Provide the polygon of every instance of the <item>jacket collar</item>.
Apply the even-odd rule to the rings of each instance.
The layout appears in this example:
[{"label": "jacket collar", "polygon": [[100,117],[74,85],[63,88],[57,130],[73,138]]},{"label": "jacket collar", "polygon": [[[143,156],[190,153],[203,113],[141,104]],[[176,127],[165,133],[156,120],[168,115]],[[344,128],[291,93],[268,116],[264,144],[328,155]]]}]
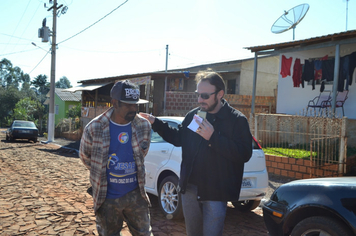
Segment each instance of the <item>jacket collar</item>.
[{"label": "jacket collar", "polygon": [[228,102],[224,99],[222,99],[221,102],[222,102],[222,106],[220,110],[215,114],[215,118],[216,117],[220,119],[222,119],[226,118],[227,114],[228,116],[229,110],[228,108],[229,106]]}]

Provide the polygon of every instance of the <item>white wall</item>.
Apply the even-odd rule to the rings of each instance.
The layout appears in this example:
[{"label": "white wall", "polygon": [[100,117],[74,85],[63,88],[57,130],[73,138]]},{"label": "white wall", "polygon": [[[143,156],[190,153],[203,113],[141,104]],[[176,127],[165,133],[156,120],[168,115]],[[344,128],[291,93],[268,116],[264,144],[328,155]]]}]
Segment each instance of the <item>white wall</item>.
[{"label": "white wall", "polygon": [[[256,96],[275,96],[275,91],[277,87],[278,79],[277,81],[279,61],[278,56],[271,57],[258,58],[257,75]],[[242,95],[251,95],[253,88],[254,63],[254,58],[249,60],[242,61],[241,68],[241,74],[239,94]]]},{"label": "white wall", "polygon": [[[303,114],[303,110],[306,110],[308,102],[320,94],[320,85],[315,85],[315,90],[312,90],[312,86],[304,82],[304,87],[294,88],[292,78],[294,62],[296,58],[300,58],[303,65],[304,59],[319,58],[326,56],[333,57],[335,56],[335,47],[329,47],[315,50],[287,53],[283,54],[288,58],[293,56],[293,61],[291,67],[291,75],[284,78],[282,78],[279,72],[281,71],[282,55],[280,55],[280,59],[278,77],[279,77],[278,81],[277,108],[277,113],[295,115],[299,115]],[[355,106],[356,102],[356,86],[355,73],[354,73],[352,85],[349,88],[348,98],[344,104],[345,116],[351,119],[356,119],[356,110]],[[356,50],[356,44],[340,45],[340,57],[350,54]],[[342,108],[336,108],[337,117],[342,117]],[[325,90],[332,90],[332,85],[325,85]]]}]

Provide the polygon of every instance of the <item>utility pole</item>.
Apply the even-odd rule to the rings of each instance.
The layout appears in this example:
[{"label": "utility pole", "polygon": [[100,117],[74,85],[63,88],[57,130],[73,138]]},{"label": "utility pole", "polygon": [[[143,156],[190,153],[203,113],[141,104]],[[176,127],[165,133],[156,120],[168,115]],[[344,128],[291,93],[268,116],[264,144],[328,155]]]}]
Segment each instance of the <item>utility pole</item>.
[{"label": "utility pole", "polygon": [[[166,115],[166,99],[167,83],[167,74],[165,77],[165,82],[164,97],[164,115]],[[165,73],[167,73],[168,63],[168,45],[166,45],[166,62],[165,69]]]},{"label": "utility pole", "polygon": [[349,0],[346,0],[346,30],[344,31],[347,31],[348,27],[348,4]]},{"label": "utility pole", "polygon": [[50,85],[50,100],[49,107],[48,128],[48,142],[54,142],[54,134],[55,116],[54,109],[55,105],[54,100],[55,102],[55,77],[56,55],[56,35],[57,15],[57,11],[62,5],[58,7],[57,6],[57,0],[54,0],[52,7],[49,8],[48,11],[53,10],[53,20],[52,37],[51,58],[51,64]]},{"label": "utility pole", "polygon": [[[48,131],[48,138],[47,142],[54,142],[54,138],[55,114],[54,110],[55,110],[55,76],[56,54],[56,35],[57,15],[57,11],[64,5],[57,6],[57,0],[49,0],[49,4],[54,4],[46,11],[53,11],[53,25],[51,33],[49,29],[46,25],[46,18],[43,19],[42,26],[38,31],[38,38],[42,38],[42,42],[48,42],[49,34],[50,32],[52,37],[51,50],[51,63],[50,84],[50,91],[49,114],[47,127]],[[67,7],[62,8],[62,15],[67,11]],[[34,43],[31,43],[35,46],[38,46]],[[46,3],[44,6],[46,7]]]}]

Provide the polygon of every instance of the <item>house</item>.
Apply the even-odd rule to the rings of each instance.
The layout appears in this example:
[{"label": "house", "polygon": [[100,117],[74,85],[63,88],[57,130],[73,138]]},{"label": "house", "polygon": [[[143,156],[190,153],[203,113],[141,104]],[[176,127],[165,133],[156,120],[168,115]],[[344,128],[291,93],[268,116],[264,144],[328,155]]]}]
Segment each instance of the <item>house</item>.
[{"label": "house", "polygon": [[[338,91],[338,82],[347,79],[338,73],[332,73],[331,81],[322,78],[315,80],[314,86],[312,82],[303,82],[304,86],[300,85],[294,87],[293,80],[293,70],[298,58],[303,65],[307,61],[319,61],[327,59],[332,62],[333,72],[337,71],[336,66],[341,71],[343,59],[356,51],[356,30],[296,41],[267,45],[248,47],[247,48],[256,54],[257,58],[261,55],[267,54],[272,55],[279,56],[277,103],[277,113],[292,114],[298,114],[305,110],[309,101],[319,95],[322,84],[324,80],[325,90]],[[344,106],[345,110],[345,116],[351,119],[356,119],[356,109],[353,109],[353,102],[356,101],[356,86],[351,84],[347,89],[349,90],[348,99]],[[286,76],[282,76],[282,70],[283,58],[290,59],[292,64],[289,67],[289,74]],[[341,110],[336,110],[336,115],[342,117]],[[355,84],[355,73],[350,78]],[[345,81],[344,88],[347,86]]]},{"label": "house", "polygon": [[[226,98],[231,105],[242,111],[245,115],[249,116],[251,107],[252,98],[251,93],[253,85],[253,71],[254,59],[248,59],[231,61],[214,63],[172,70],[165,72],[152,72],[86,80],[80,81],[81,85],[74,88],[67,89],[67,91],[83,91],[82,96],[82,125],[87,124],[91,119],[100,114],[111,106],[110,89],[116,81],[127,79],[140,86],[141,97],[151,102],[146,105],[140,105],[140,111],[144,111],[156,115],[178,115],[183,116],[190,110],[197,106],[197,100],[194,93],[196,89],[196,84],[194,80],[196,73],[201,70],[205,70],[209,68],[220,73],[223,77],[226,83]],[[277,83],[278,57],[274,56],[268,56],[261,59],[259,69],[257,73],[264,82],[264,84],[256,89],[256,107],[259,112],[273,113],[275,109],[275,96],[277,88]]]},{"label": "house", "polygon": [[[54,101],[55,105],[54,109],[55,117],[55,126],[59,123],[61,119],[66,118],[66,112],[73,107],[78,105],[81,106],[81,92],[79,91],[75,93],[71,93],[63,91],[66,89],[55,88],[55,99]],[[49,104],[49,94],[48,92],[47,97],[47,98],[44,104],[47,105]]]},{"label": "house", "polygon": [[[263,55],[279,56],[277,100],[276,109],[276,114],[303,115],[309,116],[312,115],[310,110],[306,112],[309,101],[319,95],[322,90],[327,91],[331,91],[332,103],[328,109],[332,111],[335,117],[343,117],[342,109],[337,107],[334,102],[337,95],[337,90],[348,90],[348,97],[344,104],[345,115],[347,118],[347,142],[349,145],[356,146],[356,109],[353,108],[356,101],[356,87],[355,72],[352,68],[352,72],[346,73],[349,77],[349,83],[347,83],[347,76],[341,71],[347,66],[347,62],[355,59],[350,55],[355,55],[356,49],[356,30],[352,30],[343,32],[301,40],[265,45],[247,47],[245,48],[255,53],[255,59],[257,67],[253,70],[258,70],[260,58]],[[315,77],[319,70],[314,70],[314,80],[294,84],[293,79],[294,71],[297,59],[299,59],[301,64],[308,62],[327,61],[331,62],[327,68],[332,69],[330,74],[326,69],[326,74],[323,70],[321,77]],[[258,74],[254,76],[254,85],[261,83]],[[289,60],[292,64],[285,63]]]}]

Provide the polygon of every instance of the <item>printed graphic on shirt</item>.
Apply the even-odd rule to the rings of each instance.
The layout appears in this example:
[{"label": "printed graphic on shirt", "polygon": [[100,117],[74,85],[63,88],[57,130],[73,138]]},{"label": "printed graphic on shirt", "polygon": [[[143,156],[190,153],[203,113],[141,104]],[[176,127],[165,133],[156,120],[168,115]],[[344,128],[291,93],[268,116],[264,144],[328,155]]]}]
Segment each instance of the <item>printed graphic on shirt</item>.
[{"label": "printed graphic on shirt", "polygon": [[132,132],[131,123],[124,125],[120,125],[110,121],[110,144],[108,158],[106,168],[107,184],[107,198],[115,199],[121,197],[138,187],[137,171],[137,167],[133,155],[134,155],[131,142],[132,138]]},{"label": "printed graphic on shirt", "polygon": [[[116,156],[116,153],[112,153],[109,157],[107,165],[107,168],[109,172],[109,175],[115,177],[115,178],[110,178],[110,182],[117,183],[131,183],[137,181],[136,178],[136,173],[137,173],[136,169],[136,165],[134,161],[130,162],[123,162],[118,159],[120,158]],[[131,176],[132,174],[132,178],[126,178],[125,177]],[[118,179],[114,179],[116,178],[121,178],[120,182]],[[125,178],[125,179],[121,179],[123,178]]]},{"label": "printed graphic on shirt", "polygon": [[129,138],[129,137],[128,133],[124,132],[121,132],[118,136],[118,141],[122,144],[124,144],[128,142]]}]

